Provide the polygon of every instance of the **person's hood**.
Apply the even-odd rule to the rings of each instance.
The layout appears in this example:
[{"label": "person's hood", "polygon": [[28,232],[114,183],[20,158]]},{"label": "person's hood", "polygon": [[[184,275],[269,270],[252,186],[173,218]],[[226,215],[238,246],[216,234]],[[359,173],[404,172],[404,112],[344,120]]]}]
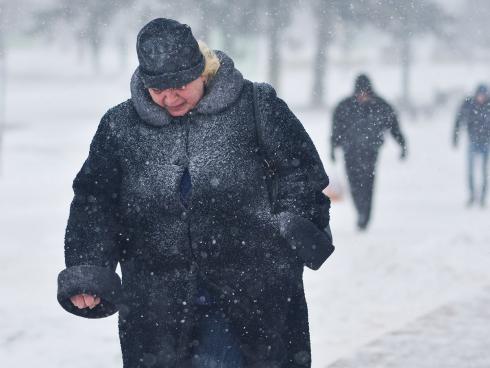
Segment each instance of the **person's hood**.
[{"label": "person's hood", "polygon": [[[204,95],[193,111],[202,114],[214,114],[224,110],[238,99],[244,83],[243,75],[235,68],[233,60],[224,53],[220,51],[215,51],[220,61],[220,66],[216,74],[206,87]],[[144,86],[139,74],[138,67],[132,76],[130,85],[132,102],[139,116],[147,123],[151,125],[160,127],[170,123],[174,118],[163,108],[153,102],[148,91]]]},{"label": "person's hood", "polygon": [[483,95],[488,96],[489,93],[487,85],[481,84],[479,85],[478,85],[475,91],[475,96],[479,95]]},{"label": "person's hood", "polygon": [[354,94],[357,95],[363,93],[370,94],[368,95],[372,95],[374,94],[374,90],[373,89],[372,84],[368,76],[364,74],[361,74],[356,78],[354,90]]}]

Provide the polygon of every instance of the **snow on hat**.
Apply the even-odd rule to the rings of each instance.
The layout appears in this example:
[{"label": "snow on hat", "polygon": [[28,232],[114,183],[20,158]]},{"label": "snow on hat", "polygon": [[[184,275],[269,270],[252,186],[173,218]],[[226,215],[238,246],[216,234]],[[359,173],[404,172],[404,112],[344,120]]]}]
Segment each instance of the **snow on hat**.
[{"label": "snow on hat", "polygon": [[203,56],[189,26],[170,19],[158,18],[151,21],[142,28],[137,37],[137,43],[136,47],[139,63],[138,71],[141,79],[146,88],[154,88],[163,89],[180,87],[198,78],[204,70],[205,65],[205,61]]},{"label": "snow on hat", "polygon": [[365,74],[361,74],[356,78],[355,85],[355,91],[354,89],[355,94],[366,93],[370,94],[373,93],[373,90],[371,82],[369,78]]}]

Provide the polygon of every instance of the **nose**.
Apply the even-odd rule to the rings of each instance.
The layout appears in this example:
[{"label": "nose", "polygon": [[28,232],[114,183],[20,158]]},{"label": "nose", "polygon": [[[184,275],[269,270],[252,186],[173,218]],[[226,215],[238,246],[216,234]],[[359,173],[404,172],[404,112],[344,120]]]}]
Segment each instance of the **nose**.
[{"label": "nose", "polygon": [[179,98],[174,89],[169,89],[162,92],[162,100],[163,105],[168,106],[174,106]]}]

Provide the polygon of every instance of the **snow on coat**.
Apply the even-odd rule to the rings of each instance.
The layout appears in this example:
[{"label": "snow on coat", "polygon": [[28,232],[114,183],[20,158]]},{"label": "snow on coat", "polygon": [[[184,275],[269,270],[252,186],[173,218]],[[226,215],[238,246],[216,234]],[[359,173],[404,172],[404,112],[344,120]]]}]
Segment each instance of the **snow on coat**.
[{"label": "snow on coat", "polygon": [[351,96],[341,101],[336,108],[333,115],[333,122],[331,140],[332,147],[340,146],[345,151],[378,151],[384,142],[384,134],[388,129],[393,137],[402,147],[405,146],[405,140],[400,128],[396,114],[392,107],[383,99],[374,93],[366,103],[358,102],[356,96]]},{"label": "snow on coat", "polygon": [[[189,367],[192,349],[197,344],[192,331],[201,317],[195,302],[198,286],[203,284],[229,319],[239,340],[246,367],[309,367],[311,363],[308,321],[302,277],[305,260],[300,257],[301,239],[311,232],[327,228],[329,220],[329,201],[321,192],[329,182],[315,148],[301,124],[269,85],[261,86],[263,115],[268,117],[263,125],[265,152],[276,164],[279,186],[276,215],[272,213],[262,163],[257,154],[252,91],[252,83],[244,79],[225,54],[218,52],[221,66],[197,107],[183,117],[172,117],[152,102],[136,72],[131,82],[132,98],[108,111],[102,119],[91,145],[89,156],[74,181],[74,193],[65,239],[66,268],[59,276],[58,300],[68,312],[90,318],[103,317],[119,311],[119,329],[125,368],[150,367]],[[98,294],[103,302],[92,310],[75,308],[69,301],[69,296],[82,292]],[[179,198],[180,179],[187,168],[192,181],[192,191],[187,207]],[[307,244],[314,251],[328,248],[332,244]],[[313,267],[318,268],[326,257],[324,251],[320,251],[320,258]],[[114,271],[118,262],[121,266],[122,284]]]},{"label": "snow on coat", "polygon": [[469,139],[471,143],[480,147],[490,147],[490,100],[488,100],[483,103],[478,103],[475,97],[468,97],[461,106],[458,112],[455,124],[453,136],[456,141],[457,139],[462,127],[466,127]]}]

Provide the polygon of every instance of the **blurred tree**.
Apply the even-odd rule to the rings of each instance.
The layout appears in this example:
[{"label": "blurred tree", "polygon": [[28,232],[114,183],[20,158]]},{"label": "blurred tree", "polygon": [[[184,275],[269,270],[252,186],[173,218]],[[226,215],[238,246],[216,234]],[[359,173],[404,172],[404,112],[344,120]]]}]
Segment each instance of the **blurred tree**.
[{"label": "blurred tree", "polygon": [[257,39],[260,35],[266,38],[268,46],[269,63],[266,79],[277,88],[281,69],[281,59],[280,55],[281,35],[291,22],[291,15],[294,6],[298,4],[298,0],[209,0],[204,2],[199,0],[187,0],[183,13],[195,20],[193,30],[197,37],[209,42],[212,34],[217,35],[222,42],[220,47],[234,58],[242,57],[243,44],[245,40]]},{"label": "blurred tree", "polygon": [[4,136],[7,123],[7,109],[6,102],[8,78],[7,68],[8,60],[9,41],[15,36],[19,34],[22,30],[21,24],[17,21],[22,14],[23,16],[25,8],[29,8],[30,2],[26,0],[19,0],[14,4],[6,0],[0,0],[0,174],[1,172],[1,164],[3,145]]},{"label": "blurred tree", "polygon": [[261,4],[260,0],[209,0],[204,2],[199,0],[182,0],[172,3],[162,0],[82,0],[73,3],[69,0],[54,0],[53,4],[46,6],[37,13],[38,21],[33,29],[36,33],[41,31],[50,37],[66,37],[66,30],[60,34],[59,29],[68,29],[72,38],[78,44],[81,57],[88,47],[95,71],[99,71],[100,51],[105,41],[110,37],[119,48],[123,66],[126,62],[124,57],[127,53],[128,38],[135,38],[135,34],[145,23],[157,17],[163,17],[172,18],[192,25],[194,33],[197,38],[209,41],[212,31],[219,33],[223,42],[223,49],[233,55],[238,49],[237,38],[253,36],[262,30],[257,27],[258,12]]},{"label": "blurred tree", "polygon": [[6,75],[6,54],[5,37],[7,28],[6,19],[6,13],[7,11],[5,1],[2,0],[0,3],[0,172],[1,174],[2,161],[3,139],[6,122],[5,123],[6,113],[5,109],[6,103],[5,104],[6,95],[6,82],[7,84]]},{"label": "blurred tree", "polygon": [[[60,37],[66,37],[66,32],[69,32],[78,45],[80,57],[83,57],[84,50],[88,48],[95,73],[100,73],[100,55],[102,47],[110,25],[117,17],[118,13],[130,6],[136,0],[79,0],[75,2],[68,0],[56,0],[36,11],[36,22],[32,25],[31,33],[43,33],[53,38]],[[58,33],[61,28],[63,32]]]},{"label": "blurred tree", "polygon": [[261,21],[261,14],[266,6],[259,0],[211,0],[207,2],[199,2],[198,8],[200,12],[198,32],[202,39],[210,42],[211,35],[217,35],[221,41],[220,48],[234,58],[239,58],[243,57],[244,42],[248,40],[255,40],[257,35],[264,31],[264,27]]},{"label": "blurred tree", "polygon": [[478,58],[482,56],[487,60],[490,55],[490,22],[490,2],[487,0],[466,0],[463,4],[461,15],[458,19],[456,25],[457,31],[455,32],[457,36],[456,39],[457,44],[456,47],[463,48],[466,58]]},{"label": "blurred tree", "polygon": [[289,10],[284,8],[297,0],[280,1],[276,0],[209,0],[205,2],[194,0],[195,4],[189,9],[197,9],[197,15],[195,33],[196,37],[211,43],[211,36],[216,36],[219,40],[213,39],[218,43],[209,46],[220,48],[233,58],[238,59],[251,56],[243,53],[248,51],[246,47],[249,41],[256,41],[261,36],[266,37],[270,50],[270,61],[268,71],[268,80],[277,86],[279,58],[279,40],[278,33],[285,21],[290,19],[283,14],[289,14]]},{"label": "blurred tree", "polygon": [[264,18],[264,30],[268,39],[269,59],[267,78],[270,84],[279,90],[279,80],[281,73],[281,61],[280,48],[282,39],[281,38],[282,33],[290,25],[292,18],[292,11],[298,3],[297,0],[265,0],[263,4],[265,5]]},{"label": "blurred tree", "polygon": [[374,25],[383,31],[390,33],[400,50],[400,54],[402,75],[401,79],[402,91],[402,108],[412,109],[412,103],[410,95],[410,74],[413,61],[413,40],[418,36],[426,34],[443,37],[446,33],[446,28],[450,23],[452,19],[440,4],[432,0],[358,0],[355,7],[356,15],[359,20],[363,22],[368,22]]},{"label": "blurred tree", "polygon": [[119,45],[121,60],[126,53],[128,35],[134,36],[138,29],[151,19],[158,17],[167,17],[191,24],[196,37],[210,42],[211,34],[217,35],[222,41],[221,48],[235,58],[242,52],[244,40],[253,39],[262,34],[268,41],[269,55],[268,81],[277,86],[280,73],[280,52],[281,34],[291,21],[291,9],[299,0],[210,0],[206,1],[194,0],[183,0],[173,3],[163,0],[81,0],[74,2],[67,0],[52,0],[49,4],[43,6],[36,14],[36,20],[32,28],[32,33],[41,33],[52,39],[64,39],[68,37],[75,40],[79,50],[80,58],[84,56],[85,50],[89,50],[94,70],[99,72],[101,48],[111,35],[115,44]]},{"label": "blurred tree", "polygon": [[219,8],[221,4],[221,0],[210,0],[205,2],[201,1],[196,1],[194,6],[197,11],[197,26],[195,31],[193,30],[196,35],[196,37],[205,42],[208,43],[210,42],[212,30],[217,27],[216,23],[218,22],[219,18]]},{"label": "blurred tree", "polygon": [[7,123],[7,110],[6,99],[7,95],[8,73],[7,74],[9,42],[13,37],[21,32],[21,25],[16,21],[23,12],[24,7],[28,2],[25,0],[20,0],[14,4],[13,4],[7,0],[0,0],[0,174],[1,172],[1,164],[3,145],[4,136]]},{"label": "blurred tree", "polygon": [[334,39],[336,35],[336,26],[342,22],[349,22],[354,19],[351,9],[351,4],[343,0],[332,0],[328,1],[322,0],[314,0],[308,3],[313,11],[313,15],[315,19],[316,43],[313,72],[314,72],[312,95],[312,106],[323,106],[326,102],[325,78],[327,73],[328,51],[330,44]]}]

